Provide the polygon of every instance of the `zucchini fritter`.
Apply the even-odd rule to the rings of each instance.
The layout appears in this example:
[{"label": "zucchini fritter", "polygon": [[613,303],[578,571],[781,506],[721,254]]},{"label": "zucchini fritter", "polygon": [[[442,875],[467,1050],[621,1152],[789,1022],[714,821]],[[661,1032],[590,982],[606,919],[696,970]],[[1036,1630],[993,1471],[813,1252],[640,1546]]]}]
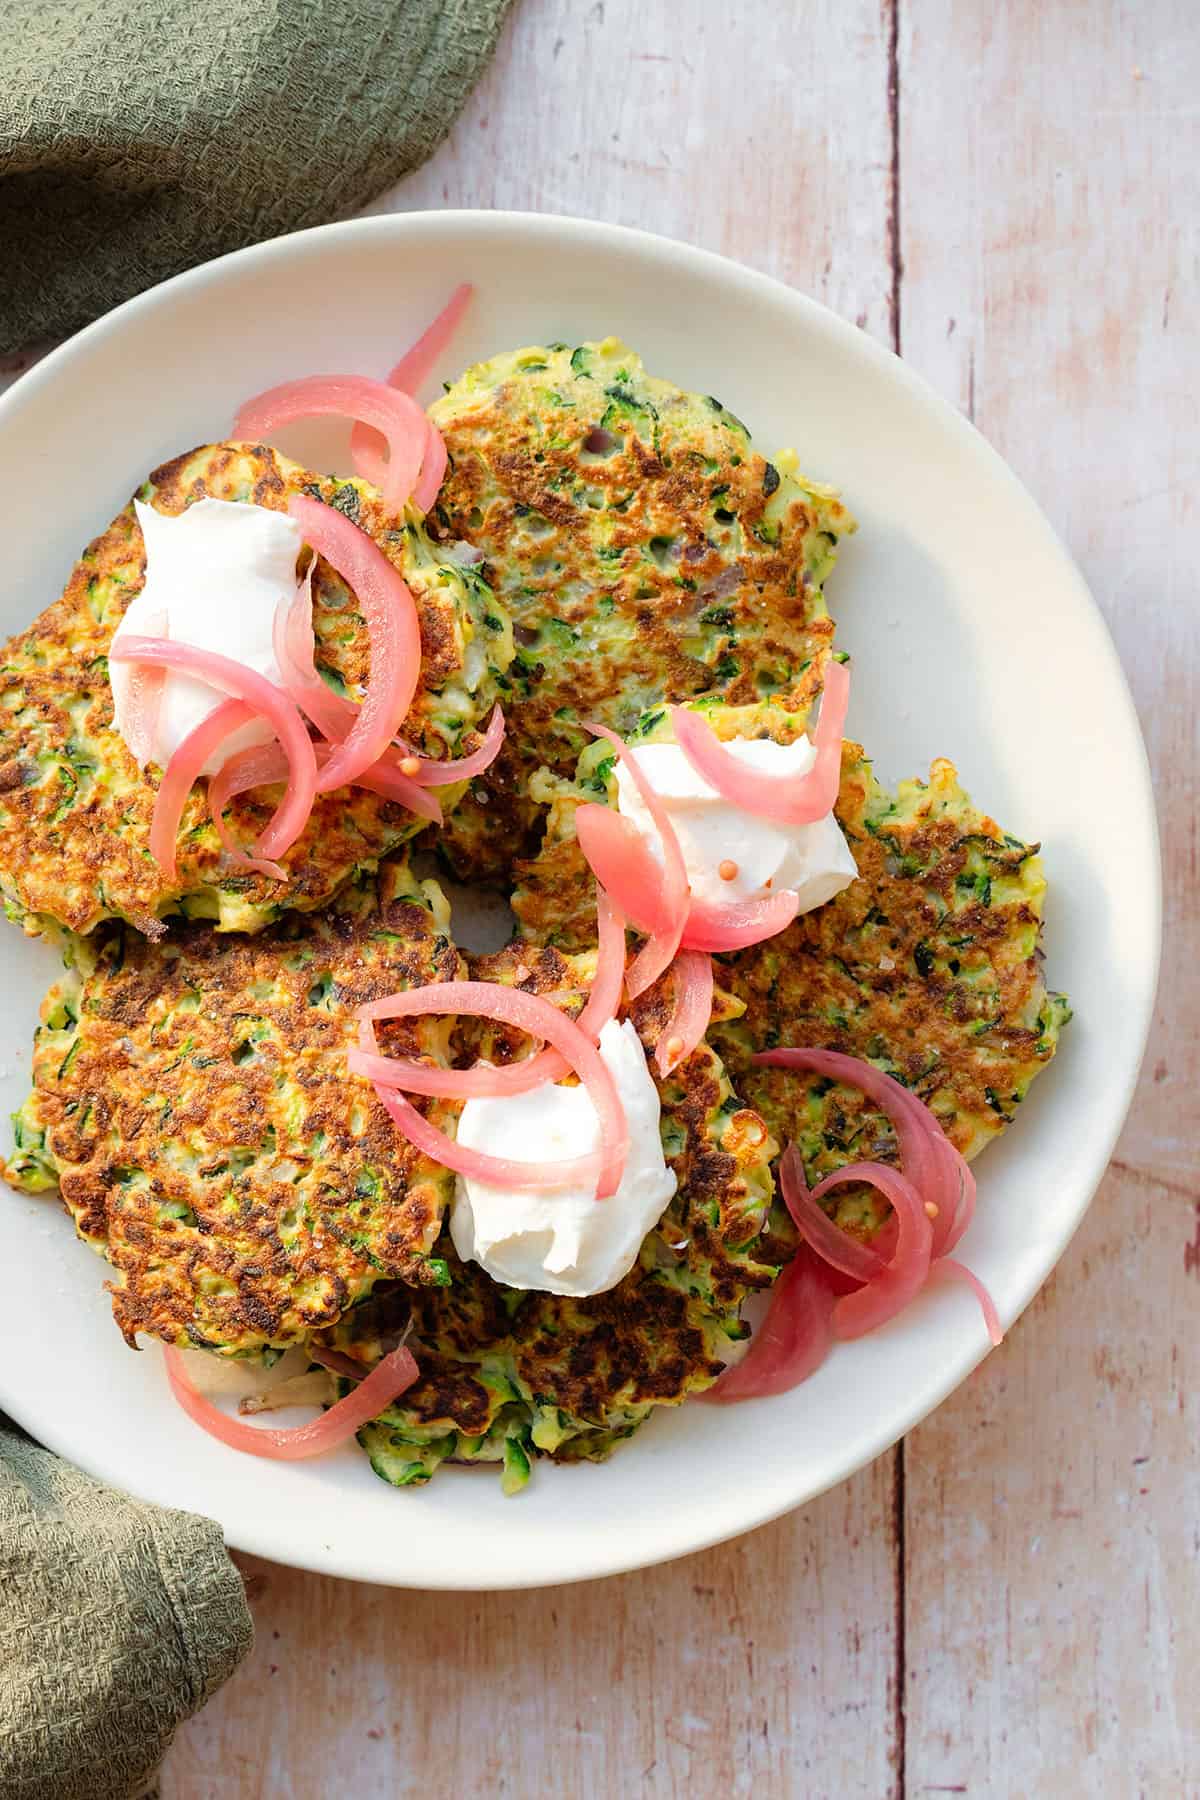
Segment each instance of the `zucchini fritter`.
[{"label": "zucchini fritter", "polygon": [[[1009,835],[973,806],[948,760],[934,761],[928,782],[901,782],[894,799],[878,784],[859,745],[846,744],[837,814],[859,867],[859,880],[764,944],[719,959],[720,978],[746,1006],[742,1017],[714,1028],[713,1038],[748,1101],[760,1110],[781,1142],[797,1141],[811,1181],[854,1159],[897,1161],[893,1129],[860,1093],[810,1075],[752,1064],[750,1053],[784,1044],[826,1047],[870,1060],[910,1088],[934,1110],[951,1140],[970,1159],[1012,1121],[1035,1076],[1050,1063],[1071,1010],[1064,996],[1046,989],[1039,943],[1046,883],[1037,849]],[[887,1211],[878,1195],[847,1187],[830,1196],[838,1223],[870,1234]]]},{"label": "zucchini fritter", "polygon": [[[122,924],[70,943],[75,964],[44,1001],[34,1060],[35,1089],[16,1119],[17,1149],[6,1178],[31,1191],[58,1185],[79,1233],[111,1262],[114,1317],[128,1341],[145,1331],[173,1343],[235,1353],[295,1344],[363,1298],[382,1275],[435,1285],[448,1276],[434,1248],[453,1179],[399,1136],[367,1084],[347,1074],[344,1054],[355,1034],[354,1009],[364,1001],[405,987],[461,978],[462,963],[449,938],[449,908],[435,883],[416,883],[402,859],[346,887],[332,907],[318,915],[293,915],[256,937],[218,935],[206,924],[187,924],[156,945]],[[389,1048],[446,1061],[452,1023],[416,1019],[388,1027]],[[446,1124],[447,1109],[433,1102],[430,1116]]]},{"label": "zucchini fritter", "polygon": [[[762,1115],[777,1141],[799,1143],[811,1181],[854,1159],[896,1160],[894,1136],[886,1120],[857,1094],[815,1076],[753,1065],[752,1052],[788,1044],[826,1047],[871,1060],[918,1093],[935,1110],[956,1145],[971,1158],[1012,1119],[1034,1076],[1049,1063],[1070,1010],[1064,996],[1046,990],[1039,941],[1046,881],[1035,849],[1006,834],[972,805],[949,761],[935,761],[928,782],[905,781],[893,799],[876,781],[860,745],[845,743],[837,813],[860,874],[840,895],[763,944],[715,958],[717,979],[739,1003],[738,1014],[714,1025],[709,1035],[744,1100]],[[595,935],[593,889],[574,832],[574,809],[581,801],[613,798],[611,758],[602,744],[585,751],[574,784],[541,775],[533,787],[550,805],[540,854],[519,865],[513,904],[520,928],[531,942],[571,949]],[[849,1186],[831,1195],[826,1207],[845,1227],[873,1232],[888,1210],[879,1196]]]},{"label": "zucchini fritter", "polygon": [[802,716],[817,691],[834,629],[821,592],[840,538],[855,525],[833,491],[804,480],[790,451],[769,462],[752,446],[746,427],[714,398],[692,395],[646,373],[638,356],[611,337],[601,343],[531,348],[499,356],[470,369],[431,409],[450,452],[450,469],[429,525],[436,532],[467,540],[484,556],[483,569],[513,618],[516,642],[508,736],[501,757],[461,808],[443,846],[460,871],[504,875],[538,816],[528,797],[529,778],[540,765],[568,775],[587,739],[579,722],[595,718],[625,733],[653,705],[706,693],[736,708],[771,700]]},{"label": "zucchini fritter", "polygon": [[[60,599],[0,652],[0,889],[8,914],[34,932],[48,919],[82,934],[115,915],[156,936],[161,915],[180,910],[229,930],[256,931],[286,909],[320,907],[356,868],[369,867],[425,825],[401,806],[359,789],[318,795],[308,829],[284,858],[289,884],[229,869],[207,814],[206,783],[194,787],[180,829],[177,881],[167,882],[147,848],[159,772],[141,773],[114,726],[106,655],[117,624],[144,579],[146,554],[131,503],[82,555]],[[422,623],[422,679],[405,729],[424,755],[453,758],[475,747],[474,728],[486,718],[512,655],[511,629],[480,574],[441,559],[418,524],[395,520],[373,488],[358,479],[339,481],[309,473],[264,446],[214,445],[198,449],[155,470],[137,495],[169,515],[204,497],[284,509],[291,494],[304,491],[335,505],[370,534],[410,583]],[[313,589],[317,661],[331,687],[353,694],[369,672],[366,627],[341,580],[319,559]],[[229,813],[238,841],[249,842],[263,829],[278,791],[262,790],[235,799]],[[460,783],[442,793],[449,805],[464,791]]]},{"label": "zucchini fritter", "polygon": [[[665,1081],[659,1081],[664,1151],[678,1179],[677,1194],[643,1245],[637,1266],[611,1291],[581,1299],[501,1287],[477,1267],[457,1261],[447,1232],[439,1248],[450,1266],[452,1281],[446,1289],[392,1290],[346,1318],[326,1336],[328,1344],[372,1364],[408,1324],[421,1372],[420,1382],[359,1436],[377,1473],[398,1486],[424,1482],[443,1461],[503,1461],[506,1488],[522,1485],[536,1453],[564,1461],[603,1459],[660,1405],[675,1405],[712,1384],[723,1367],[722,1351],[747,1333],[738,1316],[745,1294],[770,1285],[784,1251],[763,1232],[774,1193],[769,1160],[777,1152],[760,1117],[739,1102],[714,1051],[703,1045]],[[512,983],[549,997],[576,1015],[584,1003],[595,954],[573,957],[517,945],[472,965],[477,978]],[[634,1012],[635,1024],[651,1049],[666,1018],[666,1000],[655,990]],[[500,1064],[510,1059],[518,1041],[501,1027],[487,1027],[476,1049]]]}]

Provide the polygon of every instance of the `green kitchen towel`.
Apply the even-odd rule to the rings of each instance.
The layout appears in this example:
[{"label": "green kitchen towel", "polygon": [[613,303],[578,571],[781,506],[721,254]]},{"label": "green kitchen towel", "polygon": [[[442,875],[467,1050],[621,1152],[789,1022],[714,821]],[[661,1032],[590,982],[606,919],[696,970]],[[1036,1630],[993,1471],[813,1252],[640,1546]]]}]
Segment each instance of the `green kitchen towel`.
[{"label": "green kitchen towel", "polygon": [[[255,241],[348,214],[426,159],[444,137],[491,52],[509,0],[0,0],[0,354],[70,332],[128,297],[195,263]],[[236,321],[216,319],[215,331],[236,329]]]},{"label": "green kitchen towel", "polygon": [[241,1579],[224,1548],[220,1527],[208,1519],[139,1502],[81,1473],[13,1431],[0,1430],[0,1800],[126,1800],[153,1793],[153,1776],[178,1724],[204,1704],[248,1652],[254,1634]]}]

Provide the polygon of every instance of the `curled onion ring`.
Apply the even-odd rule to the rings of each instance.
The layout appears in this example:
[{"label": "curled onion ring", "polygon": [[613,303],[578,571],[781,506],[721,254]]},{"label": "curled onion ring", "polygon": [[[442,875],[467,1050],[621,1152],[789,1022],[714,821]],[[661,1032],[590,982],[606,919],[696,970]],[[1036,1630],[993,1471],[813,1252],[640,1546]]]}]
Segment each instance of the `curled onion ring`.
[{"label": "curled onion ring", "polygon": [[787,1392],[808,1378],[824,1363],[832,1345],[835,1295],[829,1272],[803,1244],[774,1287],[766,1314],[743,1358],[729,1367],[700,1399],[712,1403],[728,1403]]},{"label": "curled onion ring", "polygon": [[[474,291],[471,283],[458,285],[443,309],[390,372],[387,385],[412,395],[420,386],[449,342]],[[414,505],[423,512],[428,511],[440,488],[447,464],[446,448],[440,433],[427,419],[427,433],[421,475],[412,495]],[[351,436],[351,453],[357,473],[381,486],[387,469],[382,457],[387,442],[369,426],[356,423]]]},{"label": "curled onion ring", "polygon": [[620,1186],[629,1148],[628,1123],[611,1072],[579,1025],[545,1000],[516,989],[485,982],[462,981],[426,985],[373,1001],[357,1009],[357,1018],[373,1020],[451,1013],[494,1020],[515,1026],[543,1040],[557,1050],[584,1085],[599,1118],[601,1149],[587,1156],[539,1165],[508,1158],[495,1158],[459,1145],[427,1120],[397,1092],[376,1081],[376,1094],[404,1135],[429,1156],[457,1172],[496,1185],[510,1185],[534,1190],[551,1189],[581,1181],[597,1180],[597,1199],[608,1198]]},{"label": "curled onion ring", "polygon": [[831,813],[839,790],[843,730],[848,703],[850,679],[847,665],[831,660],[827,667],[819,718],[813,740],[817,755],[811,768],[802,776],[769,775],[753,769],[730,754],[701,715],[679,705],[670,708],[676,742],[698,774],[725,799],[748,813],[793,826],[812,824]]},{"label": "curled onion ring", "polygon": [[719,952],[746,948],[775,936],[793,921],[799,911],[799,897],[793,890],[781,890],[775,894],[759,900],[748,900],[716,906],[693,898],[682,938],[683,948]]},{"label": "curled onion ring", "polygon": [[846,1165],[830,1174],[813,1190],[814,1202],[837,1185],[854,1181],[869,1182],[890,1201],[899,1227],[892,1256],[864,1285],[838,1299],[833,1311],[836,1336],[849,1340],[876,1329],[900,1313],[920,1291],[929,1276],[933,1232],[920,1194],[911,1182],[895,1168],[874,1161]]},{"label": "curled onion ring", "polygon": [[[311,813],[317,782],[316,754],[299,712],[288,696],[259,673],[219,654],[172,640],[129,635],[116,639],[110,647],[109,659],[182,670],[248,706],[268,722],[276,734],[289,766],[288,789],[256,848],[263,857],[278,858],[300,837]],[[208,725],[220,708],[202,724]]]},{"label": "curled onion ring", "polygon": [[[501,1067],[481,1066],[470,1069],[445,1069],[410,1059],[380,1055],[373,1019],[360,1016],[359,1045],[348,1052],[348,1065],[352,1072],[381,1085],[409,1092],[459,1099],[513,1096],[562,1078],[570,1067],[559,1051],[547,1047],[528,1059]],[[597,895],[598,957],[591,993],[575,1025],[595,1044],[605,1024],[616,1016],[624,980],[624,922],[601,889]]]},{"label": "curled onion ring", "polygon": [[[222,842],[232,855],[235,850],[222,817],[224,809],[232,798],[247,791],[286,780],[288,771],[286,759],[276,744],[249,748],[230,759],[209,783],[209,805]],[[393,766],[380,761],[355,778],[351,785],[390,799],[435,824],[442,823],[442,809],[435,796],[410,781]],[[318,768],[329,758],[329,746],[317,745],[316,752]]]},{"label": "curled onion ring", "polygon": [[[168,761],[156,795],[149,837],[149,850],[166,878],[174,881],[177,869],[177,838],[188,796],[204,765],[219,747],[256,716],[252,708],[241,700],[231,699],[221,703],[184,738]],[[284,871],[275,863],[262,865],[278,879],[285,879]],[[166,670],[155,671],[165,676]]]},{"label": "curled onion ring", "polygon": [[[609,743],[632,776],[659,836],[663,852],[663,864],[654,887],[661,893],[661,925],[652,932],[629,969],[625,982],[631,1000],[646,990],[669,966],[679,947],[686,923],[690,889],[682,853],[669,816],[632,752],[615,732],[598,723],[588,723],[585,728]],[[628,885],[619,865],[608,872],[619,884],[612,889],[620,906],[622,893],[628,898]],[[595,870],[601,886],[610,887],[610,883],[599,870]],[[626,853],[630,843],[625,840]]]},{"label": "curled onion ring", "polygon": [[[340,744],[353,727],[361,707],[332,691],[316,672],[311,593],[312,563],[292,601],[278,609],[273,629],[274,651],[287,691],[330,744]],[[399,778],[421,787],[441,787],[476,776],[490,766],[498,754],[507,728],[502,711],[497,702],[480,745],[466,756],[444,759],[417,757],[401,739],[385,747],[375,769],[394,768]]]},{"label": "curled onion ring", "polygon": [[288,510],[300,526],[306,542],[346,580],[366,621],[370,647],[370,677],[364,698],[344,739],[339,743],[320,774],[316,789],[324,793],[349,784],[382,756],[411,706],[421,672],[421,637],[415,602],[405,581],[369,536],[334,508],[301,494],[290,498]]},{"label": "curled onion ring", "polygon": [[683,949],[673,963],[676,992],[672,1014],[659,1039],[655,1052],[655,1062],[661,1076],[665,1077],[683,1062],[703,1040],[712,1016],[714,982],[711,958],[707,953]]},{"label": "curled onion ring", "polygon": [[383,433],[390,451],[387,463],[378,470],[379,486],[386,505],[400,513],[416,487],[429,446],[430,426],[423,412],[411,396],[381,382],[357,375],[315,375],[279,384],[244,402],[234,423],[234,436],[241,441],[258,442],[280,427],[316,416],[339,416],[371,425]]},{"label": "curled onion ring", "polygon": [[234,1449],[266,1459],[292,1461],[317,1456],[351,1439],[361,1427],[379,1415],[418,1378],[419,1368],[411,1352],[402,1345],[383,1358],[355,1388],[315,1420],[294,1428],[257,1428],[227,1415],[197,1390],[191,1380],[181,1353],[172,1346],[164,1346],[164,1355],[170,1387],[177,1402],[199,1427]]},{"label": "curled onion ring", "polygon": [[[905,1173],[879,1163],[849,1164],[831,1173],[809,1191],[797,1147],[789,1145],[780,1163],[780,1187],[804,1243],[773,1291],[768,1312],[746,1357],[722,1376],[707,1398],[721,1403],[781,1392],[801,1383],[821,1365],[835,1337],[846,1339],[864,1335],[898,1314],[938,1270],[967,1281],[979,1300],[992,1344],[1002,1341],[1000,1323],[990,1296],[973,1273],[937,1250],[965,1230],[974,1196],[974,1182],[963,1179],[967,1166],[930,1111],[916,1096],[867,1062],[832,1051],[794,1047],[756,1054],[757,1064],[811,1070],[860,1089],[885,1110],[896,1131]],[[832,1223],[817,1202],[836,1185],[855,1180],[870,1182],[893,1206],[894,1225],[878,1235],[879,1248],[857,1241]],[[936,1224],[931,1226],[926,1204],[935,1206]]]}]

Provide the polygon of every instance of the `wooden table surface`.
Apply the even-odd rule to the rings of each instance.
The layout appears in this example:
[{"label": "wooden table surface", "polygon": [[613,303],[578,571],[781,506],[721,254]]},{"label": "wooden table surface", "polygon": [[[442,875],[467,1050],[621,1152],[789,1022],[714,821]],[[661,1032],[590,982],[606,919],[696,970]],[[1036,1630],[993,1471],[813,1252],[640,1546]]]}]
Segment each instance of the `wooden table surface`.
[{"label": "wooden table surface", "polygon": [[1190,0],[808,0],[769,7],[722,0],[518,0],[493,66],[438,156],[375,209],[491,205],[586,214],[689,239],[781,276],[895,348],[980,426],[1048,510],[1103,605],[1133,685],[1156,773],[1165,862],[1166,935],[1163,988],[1138,1097],[1106,1180],[1063,1264],[1001,1350],[900,1447],[807,1509],[720,1549],[630,1577],[523,1596],[387,1592],[245,1560],[259,1643],[241,1673],[180,1735],[167,1764],[163,1800],[312,1800],[450,1795],[1157,1796],[1200,1794],[1200,1482],[1197,1477],[1200,1178],[1197,1174],[1197,673],[1200,663],[1197,389],[1200,7]]}]

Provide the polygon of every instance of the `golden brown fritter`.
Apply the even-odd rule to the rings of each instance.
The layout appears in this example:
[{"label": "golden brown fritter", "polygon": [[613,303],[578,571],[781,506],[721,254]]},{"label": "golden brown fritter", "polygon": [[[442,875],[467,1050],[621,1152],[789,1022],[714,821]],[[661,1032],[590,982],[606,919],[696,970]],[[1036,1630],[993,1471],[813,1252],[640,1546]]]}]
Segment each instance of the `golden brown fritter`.
[{"label": "golden brown fritter", "polygon": [[771,702],[802,716],[816,694],[833,633],[822,591],[839,537],[855,527],[834,492],[804,480],[790,451],[769,462],[752,446],[746,427],[718,402],[648,376],[637,356],[614,338],[572,349],[560,345],[505,354],[470,369],[431,410],[451,453],[450,471],[429,524],[433,531],[467,540],[483,554],[483,569],[513,618],[516,642],[508,736],[502,755],[464,804],[446,836],[445,849],[461,871],[504,875],[538,816],[528,802],[528,780],[539,766],[568,775],[586,741],[579,722],[594,718],[626,734],[648,708],[702,694],[739,708]]},{"label": "golden brown fritter", "polygon": [[[669,1076],[661,1078],[651,1064],[662,1107],[661,1131],[666,1156],[677,1177],[677,1196],[667,1211],[665,1230],[685,1221],[690,1253],[704,1269],[705,1296],[716,1306],[737,1306],[748,1282],[742,1247],[756,1235],[771,1188],[764,1153],[766,1135],[756,1114],[738,1103],[717,1057],[703,1044]],[[595,963],[595,949],[569,956],[553,948],[516,943],[495,954],[471,959],[474,978],[515,987],[553,1001],[574,1017],[583,1009]],[[628,1010],[648,1052],[653,1051],[672,1011],[674,974],[666,976]],[[472,1054],[502,1066],[527,1051],[528,1038],[508,1027],[481,1023],[470,1039]],[[714,1000],[714,1019],[731,1010],[726,995]]]},{"label": "golden brown fritter", "polygon": [[[447,1280],[446,1266],[433,1253],[452,1179],[399,1136],[367,1084],[347,1074],[345,1054],[355,1035],[354,1007],[400,988],[461,978],[462,963],[449,938],[449,910],[435,883],[416,883],[403,860],[353,884],[321,915],[292,915],[255,937],[219,935],[204,923],[183,925],[157,945],[121,924],[72,943],[76,964],[46,999],[35,1051],[35,1090],[17,1118],[17,1149],[7,1179],[32,1191],[58,1184],[80,1234],[112,1263],[114,1314],[127,1339],[143,1331],[174,1343],[237,1352],[290,1344],[334,1321],[386,1275],[418,1283]],[[446,1060],[451,1024],[418,1019],[388,1027],[387,1048]],[[430,1115],[445,1124],[453,1113],[433,1102]]]},{"label": "golden brown fritter", "polygon": [[[859,879],[822,908],[803,916],[769,942],[719,959],[720,978],[745,1006],[742,1017],[715,1028],[713,1038],[743,1095],[763,1113],[780,1142],[798,1142],[811,1180],[856,1158],[896,1161],[895,1137],[885,1119],[859,1093],[795,1071],[758,1067],[750,1053],[784,1044],[825,1047],[870,1060],[916,1092],[936,1113],[953,1142],[970,1158],[1013,1120],[1033,1078],[1050,1062],[1070,1012],[1066,999],[1045,987],[1039,943],[1046,882],[1036,848],[1009,836],[970,803],[950,762],[934,761],[928,782],[904,782],[893,799],[877,783],[859,746],[846,744],[837,813],[858,865]],[[843,1224],[870,1230],[884,1214],[880,1199],[850,1188],[838,1190],[837,1215]]]},{"label": "golden brown fritter", "polygon": [[[318,795],[308,829],[283,859],[291,875],[287,885],[229,868],[207,814],[206,782],[194,787],[181,824],[177,880],[167,882],[148,850],[159,771],[140,772],[113,723],[107,654],[115,628],[145,578],[144,546],[131,503],[83,553],[60,599],[0,652],[0,890],[9,914],[36,931],[47,918],[84,933],[109,916],[123,917],[154,936],[160,916],[173,910],[215,919],[222,929],[256,930],[287,908],[309,909],[324,903],[356,868],[369,866],[424,826],[406,809],[361,789]],[[451,758],[472,749],[513,650],[509,625],[480,575],[439,558],[420,528],[389,513],[375,490],[357,479],[340,482],[306,471],[264,446],[205,446],[156,469],[137,496],[169,514],[205,497],[284,509],[292,493],[307,492],[336,506],[369,534],[410,583],[420,614],[423,655],[422,679],[406,729],[424,755]],[[319,560],[313,589],[317,660],[331,686],[354,695],[369,673],[366,626],[340,578]],[[239,841],[253,841],[268,820],[279,790],[264,790],[233,802],[229,817]],[[461,784],[444,793],[449,804],[462,793]]]},{"label": "golden brown fritter", "polygon": [[1011,1120],[1034,1075],[1051,1060],[1062,1018],[1061,996],[1047,994],[1038,947],[1046,882],[1036,848],[1007,835],[970,804],[949,761],[934,761],[928,782],[903,782],[894,799],[880,787],[858,745],[846,745],[837,814],[859,867],[859,879],[834,899],[761,946],[720,958],[721,978],[746,1005],[743,1017],[719,1032],[742,1080],[783,1123],[793,1111],[796,1077],[747,1065],[735,1047],[769,1048],[782,1043],[820,1045],[876,1061],[931,1104],[958,1147],[970,1156]]},{"label": "golden brown fritter", "polygon": [[[739,1003],[740,1015],[715,1023],[710,1035],[738,1091],[766,1120],[775,1139],[799,1142],[812,1180],[856,1157],[896,1159],[888,1123],[856,1093],[786,1070],[759,1067],[750,1061],[753,1051],[788,1044],[825,1047],[870,1059],[908,1085],[933,1107],[958,1148],[972,1157],[1012,1119],[1034,1076],[1051,1060],[1070,1007],[1045,986],[1039,944],[1045,881],[1035,847],[1020,843],[972,806],[950,762],[934,762],[928,783],[904,782],[893,799],[879,786],[859,745],[845,744],[837,814],[859,868],[859,878],[832,901],[800,918],[774,939],[715,960],[719,981]],[[582,757],[577,783],[544,780],[534,785],[550,802],[546,834],[539,855],[519,865],[513,904],[520,928],[532,942],[570,950],[594,936],[594,888],[574,834],[573,811],[581,801],[612,798],[612,766],[595,745]],[[883,1216],[883,1202],[847,1187],[831,1203],[842,1223],[872,1229]]]},{"label": "golden brown fritter", "polygon": [[[664,1152],[677,1177],[677,1193],[643,1246],[637,1266],[610,1292],[578,1299],[501,1287],[475,1265],[460,1263],[446,1234],[439,1249],[452,1271],[449,1288],[392,1291],[342,1321],[327,1341],[369,1365],[410,1322],[421,1380],[360,1437],[378,1473],[401,1486],[424,1480],[446,1459],[503,1461],[507,1486],[520,1485],[536,1452],[568,1460],[600,1458],[636,1429],[657,1405],[673,1405],[712,1384],[723,1366],[722,1351],[746,1333],[739,1316],[743,1297],[773,1280],[782,1250],[762,1233],[771,1205],[770,1159],[776,1150],[760,1117],[738,1101],[716,1055],[704,1045],[659,1086]],[[594,951],[568,959],[554,950],[516,946],[473,963],[473,975],[546,996],[577,1016],[594,968]],[[669,996],[652,991],[632,1015],[647,1048],[653,1048],[666,1017]],[[484,1027],[474,1049],[501,1065],[520,1049],[520,1038],[501,1027]]]}]

